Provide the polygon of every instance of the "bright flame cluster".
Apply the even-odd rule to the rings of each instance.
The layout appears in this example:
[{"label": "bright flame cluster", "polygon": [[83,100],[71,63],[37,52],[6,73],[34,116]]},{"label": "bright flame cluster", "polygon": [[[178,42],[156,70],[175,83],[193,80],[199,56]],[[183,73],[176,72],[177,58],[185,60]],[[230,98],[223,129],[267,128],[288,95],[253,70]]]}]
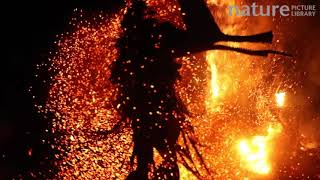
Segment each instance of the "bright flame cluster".
[{"label": "bright flame cluster", "polygon": [[284,92],[279,92],[275,94],[277,106],[282,107],[285,105],[285,101],[286,93]]},{"label": "bright flame cluster", "polygon": [[272,166],[270,161],[273,149],[275,148],[272,144],[274,139],[281,133],[282,129],[282,128],[281,124],[277,124],[276,126],[269,126],[268,130],[268,134],[265,136],[255,136],[251,139],[244,139],[239,141],[238,145],[238,149],[240,156],[245,168],[252,172],[259,174],[267,174],[271,172]]}]

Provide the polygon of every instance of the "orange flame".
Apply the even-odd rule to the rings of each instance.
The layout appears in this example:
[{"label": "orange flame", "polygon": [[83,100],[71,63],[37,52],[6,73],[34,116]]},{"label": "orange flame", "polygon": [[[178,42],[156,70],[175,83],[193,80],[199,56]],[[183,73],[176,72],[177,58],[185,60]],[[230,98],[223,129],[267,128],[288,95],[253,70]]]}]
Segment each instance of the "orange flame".
[{"label": "orange flame", "polygon": [[271,155],[272,146],[272,142],[276,136],[277,137],[282,131],[282,126],[279,122],[274,126],[269,126],[268,130],[268,134],[265,136],[255,136],[251,139],[243,139],[238,142],[238,150],[240,157],[241,161],[244,165],[244,166],[247,170],[257,174],[265,175],[270,173],[272,168],[270,157]]},{"label": "orange flame", "polygon": [[215,63],[214,56],[213,58],[214,54],[212,53],[210,53],[207,55],[207,59],[211,69],[211,84],[210,82],[212,93],[211,91],[212,95],[213,98],[217,98],[219,95],[220,87],[219,89],[218,76],[218,72],[217,67]]},{"label": "orange flame", "polygon": [[286,93],[284,92],[279,92],[275,94],[277,106],[279,107],[283,107],[285,104]]}]

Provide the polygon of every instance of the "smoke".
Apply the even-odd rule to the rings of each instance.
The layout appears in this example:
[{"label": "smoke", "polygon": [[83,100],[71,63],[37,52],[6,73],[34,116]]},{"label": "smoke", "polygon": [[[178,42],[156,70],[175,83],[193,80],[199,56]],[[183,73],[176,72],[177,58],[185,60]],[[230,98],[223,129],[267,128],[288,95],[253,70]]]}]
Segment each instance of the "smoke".
[{"label": "smoke", "polygon": [[310,3],[310,1],[300,1],[299,4],[316,4],[317,12],[315,17],[293,17],[279,25],[280,32],[282,32],[282,38],[284,42],[283,47],[293,53],[295,66],[293,73],[296,75],[291,76],[298,84],[296,91],[292,98],[296,108],[299,109],[299,115],[297,118],[299,126],[300,138],[300,144],[306,148],[315,148],[320,146],[320,133],[318,129],[320,126],[320,48],[319,44],[320,40],[320,23],[319,19],[320,13],[319,9],[320,5],[319,1]]},{"label": "smoke", "polygon": [[305,113],[312,118],[310,119],[302,119],[300,128],[301,134],[305,137],[301,143],[308,148],[312,148],[319,147],[320,141],[320,132],[318,128],[320,127],[320,63],[320,49],[319,42],[320,38],[318,34],[319,34],[320,30],[320,24],[319,20],[311,19],[310,18],[309,22],[301,23],[301,27],[306,27],[300,29],[305,29],[306,32],[302,34],[298,39],[302,43],[298,48],[299,53],[298,58],[300,60],[299,65],[304,72],[305,76],[302,83],[302,90],[301,88],[302,95],[307,101],[307,106],[305,106]]}]

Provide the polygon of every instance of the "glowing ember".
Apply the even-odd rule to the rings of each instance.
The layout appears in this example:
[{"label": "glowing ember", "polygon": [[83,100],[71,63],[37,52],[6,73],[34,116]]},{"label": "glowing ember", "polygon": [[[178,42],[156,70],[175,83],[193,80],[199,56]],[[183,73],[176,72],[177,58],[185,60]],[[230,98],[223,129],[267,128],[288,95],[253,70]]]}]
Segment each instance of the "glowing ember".
[{"label": "glowing ember", "polygon": [[[92,23],[85,21],[81,23],[76,22],[74,25],[75,29],[74,33],[67,33],[59,38],[57,45],[58,50],[51,59],[50,69],[53,74],[47,102],[45,108],[45,112],[54,115],[52,129],[52,133],[59,134],[52,146],[58,153],[55,155],[56,159],[55,163],[58,171],[55,175],[59,179],[124,179],[127,175],[129,171],[129,158],[131,154],[131,141],[130,129],[125,129],[117,135],[99,138],[91,135],[91,132],[111,129],[120,118],[112,104],[112,99],[116,93],[116,89],[108,80],[110,72],[109,67],[112,62],[117,56],[117,50],[115,47],[115,43],[121,31],[120,27],[120,23],[124,9],[118,14],[109,18],[104,14],[99,15],[100,19]],[[80,17],[84,14],[80,11],[75,10],[76,13],[80,13]]]},{"label": "glowing ember", "polygon": [[282,132],[282,127],[279,123],[275,126],[269,126],[268,130],[268,134],[265,136],[255,136],[251,139],[244,139],[239,141],[238,146],[238,151],[241,157],[241,162],[244,163],[244,167],[249,171],[259,174],[267,174],[271,172],[271,162],[270,158],[272,149],[273,149],[272,144],[272,142],[277,135]]},{"label": "glowing ember", "polygon": [[283,107],[285,103],[285,101],[286,93],[284,92],[279,92],[275,94],[277,106],[279,107]]}]

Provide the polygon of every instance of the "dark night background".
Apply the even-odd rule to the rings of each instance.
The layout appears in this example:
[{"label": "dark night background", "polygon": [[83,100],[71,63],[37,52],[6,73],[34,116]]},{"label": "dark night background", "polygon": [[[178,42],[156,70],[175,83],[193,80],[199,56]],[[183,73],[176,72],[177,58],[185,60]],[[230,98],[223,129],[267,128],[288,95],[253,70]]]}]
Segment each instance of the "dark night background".
[{"label": "dark night background", "polygon": [[[120,6],[123,1],[115,0],[95,0],[91,1],[81,0],[49,0],[45,1],[9,1],[1,5],[1,28],[3,31],[1,41],[2,46],[1,71],[1,84],[0,131],[0,179],[18,178],[21,174],[24,180],[30,170],[48,166],[49,161],[44,160],[48,157],[50,160],[49,147],[47,144],[42,144],[41,140],[45,138],[45,131],[48,126],[48,122],[41,118],[34,106],[35,100],[31,97],[34,95],[44,99],[43,87],[35,82],[35,69],[36,65],[47,60],[49,51],[51,50],[56,35],[64,32],[75,8],[80,8],[89,11],[99,11],[110,12]],[[28,88],[33,85],[33,93],[29,93]],[[27,155],[31,152],[31,156]]]}]

